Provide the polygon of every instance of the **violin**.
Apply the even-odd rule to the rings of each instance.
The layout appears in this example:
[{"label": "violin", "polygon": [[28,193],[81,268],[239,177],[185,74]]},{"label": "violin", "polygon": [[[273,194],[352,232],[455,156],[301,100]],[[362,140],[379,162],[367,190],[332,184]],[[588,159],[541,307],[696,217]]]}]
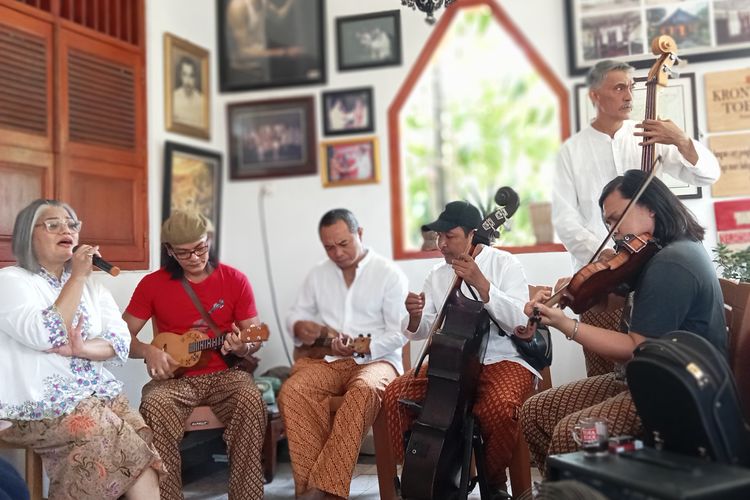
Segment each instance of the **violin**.
[{"label": "violin", "polygon": [[[465,498],[468,494],[469,468],[473,430],[472,410],[490,327],[489,315],[482,301],[468,298],[461,291],[462,280],[456,276],[430,332],[430,336],[413,374],[417,375],[429,348],[430,361],[427,372],[427,390],[423,402],[399,400],[403,404],[420,412],[412,427],[400,480],[401,499],[432,499]],[[469,254],[475,256],[481,244],[489,245],[499,228],[518,209],[518,195],[510,187],[503,187],[496,194],[495,201],[502,206],[483,221],[473,237]]]},{"label": "violin", "polygon": [[[629,202],[625,210],[592,257],[590,262],[573,275],[570,282],[546,301],[544,306],[570,307],[577,315],[588,311],[610,293],[624,294],[635,285],[645,265],[662,247],[649,232],[638,235],[629,234],[616,243],[616,255],[607,261],[596,260],[605,246],[656,174],[656,166],[661,159],[659,156],[655,157],[655,144],[643,145],[641,169],[649,174],[636,194]],[[656,98],[658,86],[666,86],[673,65],[677,64],[676,43],[671,37],[665,35],[654,38],[651,45],[653,53],[659,57],[649,72],[646,84],[647,91],[646,100],[645,119],[656,119]],[[522,339],[533,333],[541,318],[536,308],[527,325],[517,327],[514,332]]]}]

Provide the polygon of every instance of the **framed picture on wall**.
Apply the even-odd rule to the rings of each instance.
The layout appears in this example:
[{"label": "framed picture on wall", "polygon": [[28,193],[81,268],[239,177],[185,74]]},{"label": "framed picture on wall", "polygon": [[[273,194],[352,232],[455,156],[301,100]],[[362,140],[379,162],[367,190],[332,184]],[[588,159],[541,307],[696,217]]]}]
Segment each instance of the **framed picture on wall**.
[{"label": "framed picture on wall", "polygon": [[315,147],[316,135],[313,96],[229,104],[227,108],[229,137],[230,179],[246,179],[315,174],[317,170]]},{"label": "framed picture on wall", "polygon": [[168,33],[164,33],[164,71],[165,93],[165,122],[166,130],[205,139],[210,139],[210,119],[209,54],[207,50]]},{"label": "framed picture on wall", "polygon": [[[671,120],[690,137],[699,140],[699,132],[697,122],[697,111],[694,73],[684,73],[676,78],[669,78],[667,87],[659,87],[657,94],[657,117]],[[575,85],[576,131],[580,130],[593,121],[596,116],[596,111],[588,93],[588,88],[584,83]],[[634,77],[635,86],[633,92],[632,108],[630,116],[634,121],[642,120],[645,115],[646,91],[646,77]],[[685,199],[702,198],[702,191],[701,187],[689,185],[680,180],[666,174],[662,174],[661,178],[679,198]]]},{"label": "framed picture on wall", "polygon": [[402,54],[401,45],[400,10],[393,10],[359,15],[336,18],[336,31],[338,66],[339,71],[388,66],[400,65]]},{"label": "framed picture on wall", "polygon": [[750,57],[750,7],[744,0],[695,0],[687,1],[665,0],[565,0],[570,75],[582,75],[598,61],[605,59],[616,59],[628,62],[637,68],[649,67],[655,62],[650,50],[651,41],[657,36],[668,35],[674,38],[678,48],[677,53],[693,63],[720,59]]},{"label": "framed picture on wall", "polygon": [[322,92],[322,110],[324,134],[328,136],[332,135],[351,134],[372,132],[374,128],[374,112],[373,91],[372,87],[367,87],[326,92]]},{"label": "framed picture on wall", "polygon": [[217,7],[220,87],[222,92],[248,90],[275,87],[321,83],[326,82],[325,41],[324,25],[325,17],[324,0],[217,0]]},{"label": "framed picture on wall", "polygon": [[321,173],[323,187],[332,187],[375,183],[379,182],[379,169],[378,142],[376,137],[322,142],[320,146],[322,166]]},{"label": "framed picture on wall", "polygon": [[222,174],[221,170],[222,158],[220,153],[167,141],[165,145],[164,160],[164,189],[162,215],[162,220],[166,220],[174,210],[198,211],[211,220],[214,226],[215,232],[213,244],[218,256],[219,233],[220,227]]}]

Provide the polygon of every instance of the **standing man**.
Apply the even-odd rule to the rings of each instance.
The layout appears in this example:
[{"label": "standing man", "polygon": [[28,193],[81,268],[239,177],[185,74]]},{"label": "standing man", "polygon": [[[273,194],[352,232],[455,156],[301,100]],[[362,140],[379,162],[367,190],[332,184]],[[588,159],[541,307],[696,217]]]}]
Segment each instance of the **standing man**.
[{"label": "standing man", "polygon": [[[506,473],[519,432],[518,414],[525,398],[532,391],[534,376],[540,376],[519,354],[509,337],[500,335],[500,326],[507,333],[513,332],[515,325],[527,322],[523,309],[529,295],[528,286],[521,264],[512,254],[487,246],[481,246],[479,254],[474,259],[468,254],[475,231],[483,221],[479,209],[464,201],[454,201],[447,205],[436,221],[423,227],[438,234],[438,246],[445,260],[428,274],[421,294],[409,292],[405,305],[410,318],[404,335],[410,339],[421,340],[427,337],[456,275],[463,280],[461,291],[467,297],[472,298],[470,287],[492,317],[482,371],[478,383],[473,413],[478,418],[485,443],[487,480],[493,492],[493,499],[509,498],[506,486]],[[415,378],[413,371],[398,378],[388,386],[383,401],[392,446],[399,463],[404,461],[404,433],[410,429],[413,419],[397,400],[402,398],[417,401],[424,400],[427,388],[426,365]]]},{"label": "standing man", "polygon": [[[297,496],[304,499],[347,498],[362,439],[378,414],[385,386],[403,370],[401,349],[406,340],[401,334],[402,321],[406,321],[403,305],[408,289],[406,277],[395,265],[364,246],[362,240],[363,231],[353,214],[347,209],[335,209],[324,214],[319,223],[319,237],[329,258],[314,267],[307,277],[286,322],[296,345],[312,345],[325,326],[342,333],[330,343],[332,354],[324,359],[302,358],[295,363],[291,376],[282,386],[279,401],[285,422]],[[361,357],[353,357],[352,336],[371,335],[369,350]],[[336,396],[343,396],[343,403],[335,414],[331,416],[329,399]]]},{"label": "standing man", "polygon": [[[179,445],[183,437],[185,421],[195,407],[207,404],[226,427],[223,436],[227,444],[230,465],[229,500],[259,499],[263,497],[263,479],[261,463],[261,453],[266,427],[266,406],[249,373],[227,366],[231,359],[249,356],[260,348],[260,343],[243,343],[239,337],[240,330],[259,324],[253,291],[245,275],[233,268],[219,263],[211,251],[213,227],[210,221],[200,213],[176,211],[163,223],[161,237],[167,264],[163,268],[144,277],[138,285],[123,316],[132,336],[130,358],[144,359],[147,371],[152,380],[143,387],[140,411],[154,433],[155,445],[166,465],[167,473],[161,484],[162,500],[182,500],[181,461]],[[205,350],[200,362],[176,377],[177,363],[170,354],[155,346],[138,340],[137,335],[149,319],[153,319],[154,333],[167,332],[182,334],[190,330],[199,330],[211,337],[216,335],[203,318],[204,313],[223,332],[235,332],[227,336],[221,351],[228,361],[217,351]],[[202,314],[195,301],[205,310]]]},{"label": "standing man", "polygon": [[[587,76],[589,96],[597,111],[595,120],[565,142],[560,151],[553,184],[552,219],[556,232],[572,257],[575,271],[588,263],[607,234],[597,202],[601,190],[612,179],[630,169],[640,169],[641,163],[642,145],[655,144],[656,155],[661,155],[664,172],[689,184],[701,186],[710,185],[718,179],[720,172],[718,161],[706,147],[689,137],[670,120],[649,120],[639,123],[629,119],[632,108],[633,88],[632,67],[626,63],[605,59],[592,67]],[[623,316],[624,300],[613,296],[606,310],[585,312],[581,317],[583,322],[612,330],[627,331]],[[609,373],[614,367],[612,362],[584,348],[588,376]],[[607,248],[601,254],[605,258],[614,254],[614,250]]]},{"label": "standing man", "polygon": [[720,170],[717,160],[705,146],[689,137],[670,120],[649,120],[639,123],[629,119],[632,108],[633,88],[632,67],[625,63],[606,59],[596,64],[588,73],[589,96],[598,112],[594,121],[564,143],[559,154],[553,185],[553,224],[561,240],[574,259],[576,270],[588,263],[607,233],[601,222],[601,215],[597,201],[603,187],[612,179],[630,169],[639,169],[641,165],[642,144],[656,144],[656,154],[662,156],[664,172],[692,185],[703,186],[712,184],[719,178]]}]

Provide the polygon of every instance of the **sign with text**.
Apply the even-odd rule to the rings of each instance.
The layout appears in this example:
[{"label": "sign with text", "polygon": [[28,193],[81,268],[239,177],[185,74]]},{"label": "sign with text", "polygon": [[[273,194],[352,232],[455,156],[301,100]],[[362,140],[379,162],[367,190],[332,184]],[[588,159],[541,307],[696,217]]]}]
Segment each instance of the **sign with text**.
[{"label": "sign with text", "polygon": [[750,195],[750,133],[713,136],[709,138],[709,146],[718,160],[721,168],[721,176],[711,188],[713,197],[718,197]]},{"label": "sign with text", "polygon": [[750,246],[750,199],[741,199],[737,200],[721,201],[714,204],[718,240],[733,250],[741,250]]},{"label": "sign with text", "polygon": [[738,70],[706,73],[705,78],[707,117],[708,131],[712,132],[750,129],[750,68]]}]

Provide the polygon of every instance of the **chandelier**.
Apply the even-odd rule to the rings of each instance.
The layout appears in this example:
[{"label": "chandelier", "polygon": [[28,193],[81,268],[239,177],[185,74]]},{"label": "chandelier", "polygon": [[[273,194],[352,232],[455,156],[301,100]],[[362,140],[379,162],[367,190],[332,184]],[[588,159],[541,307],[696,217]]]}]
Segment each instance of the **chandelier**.
[{"label": "chandelier", "polygon": [[426,22],[431,25],[435,23],[435,19],[433,12],[441,8],[444,4],[446,8],[451,4],[458,0],[402,0],[402,5],[409,7],[414,10],[418,10],[426,13]]}]

